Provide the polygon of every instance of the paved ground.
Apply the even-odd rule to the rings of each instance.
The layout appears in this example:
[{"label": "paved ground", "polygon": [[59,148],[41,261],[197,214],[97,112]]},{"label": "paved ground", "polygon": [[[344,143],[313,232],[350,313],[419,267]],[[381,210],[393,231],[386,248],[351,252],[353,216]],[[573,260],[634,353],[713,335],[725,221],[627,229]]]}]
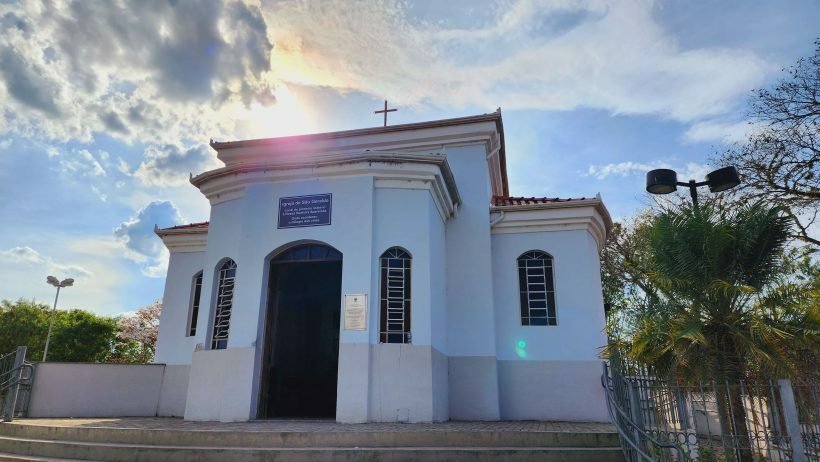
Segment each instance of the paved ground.
[{"label": "paved ground", "polygon": [[453,422],[408,424],[390,423],[343,424],[327,420],[269,420],[238,423],[204,422],[185,421],[178,418],[136,417],[126,418],[78,418],[48,419],[17,419],[12,423],[28,425],[121,428],[130,428],[170,430],[236,431],[287,432],[409,432],[413,431],[432,432],[557,432],[610,433],[615,431],[614,427],[607,423],[572,422],[511,421],[489,422]]}]

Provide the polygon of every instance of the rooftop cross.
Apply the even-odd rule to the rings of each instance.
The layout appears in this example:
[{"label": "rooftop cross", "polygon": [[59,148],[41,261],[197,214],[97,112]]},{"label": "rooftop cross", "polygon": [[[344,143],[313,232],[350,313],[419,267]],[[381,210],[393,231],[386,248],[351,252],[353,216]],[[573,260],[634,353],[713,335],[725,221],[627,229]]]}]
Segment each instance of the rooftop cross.
[{"label": "rooftop cross", "polygon": [[378,110],[373,112],[376,114],[383,113],[384,115],[384,125],[386,128],[387,124],[387,113],[390,112],[394,112],[398,110],[394,108],[392,109],[388,109],[388,105],[387,100],[385,100],[384,105],[384,110]]}]

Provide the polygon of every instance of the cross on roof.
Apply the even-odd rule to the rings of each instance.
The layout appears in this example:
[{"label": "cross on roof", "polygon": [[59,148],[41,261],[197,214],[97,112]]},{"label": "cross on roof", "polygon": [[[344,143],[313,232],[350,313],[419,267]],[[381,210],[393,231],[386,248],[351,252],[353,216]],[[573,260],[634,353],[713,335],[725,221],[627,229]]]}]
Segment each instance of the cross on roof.
[{"label": "cross on roof", "polygon": [[385,109],[381,110],[374,111],[375,114],[383,113],[384,115],[384,125],[386,128],[387,124],[387,113],[390,112],[394,112],[398,110],[394,108],[388,110],[388,103],[386,99],[384,102],[384,108]]}]

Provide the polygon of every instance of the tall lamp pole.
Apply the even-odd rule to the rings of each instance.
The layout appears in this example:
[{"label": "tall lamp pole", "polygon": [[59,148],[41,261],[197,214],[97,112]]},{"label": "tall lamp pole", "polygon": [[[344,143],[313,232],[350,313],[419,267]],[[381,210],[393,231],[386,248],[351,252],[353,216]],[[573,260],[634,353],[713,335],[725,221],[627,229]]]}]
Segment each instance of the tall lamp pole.
[{"label": "tall lamp pole", "polygon": [[75,280],[71,278],[67,278],[60,282],[55,276],[47,276],[47,283],[56,287],[57,289],[53,308],[51,314],[50,320],[43,356],[42,362],[46,362],[49,346],[51,333],[53,327],[58,298],[61,288],[72,286]]},{"label": "tall lamp pole", "polygon": [[701,182],[697,182],[693,179],[686,182],[677,182],[677,172],[669,169],[657,169],[648,172],[646,176],[646,191],[652,194],[666,194],[674,192],[678,186],[688,186],[695,209],[698,207],[698,201],[697,188],[703,186],[709,186],[710,192],[721,192],[736,187],[741,183],[739,175],[735,167],[730,166],[715,170],[706,175],[706,180]]}]

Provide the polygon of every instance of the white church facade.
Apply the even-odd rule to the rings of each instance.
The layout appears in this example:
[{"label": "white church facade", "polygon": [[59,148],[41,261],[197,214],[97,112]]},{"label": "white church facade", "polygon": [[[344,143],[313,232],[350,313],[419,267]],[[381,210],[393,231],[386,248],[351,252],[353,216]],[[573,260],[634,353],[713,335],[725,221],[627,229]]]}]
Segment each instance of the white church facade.
[{"label": "white church facade", "polygon": [[331,418],[341,422],[424,422],[452,420],[547,420],[608,421],[597,353],[606,342],[598,255],[612,221],[600,198],[562,199],[509,197],[502,117],[498,112],[479,116],[322,134],[210,144],[226,166],[192,177],[191,182],[211,201],[210,221],[156,230],[170,254],[155,362],[186,367],[184,419],[234,421],[270,418]]}]

